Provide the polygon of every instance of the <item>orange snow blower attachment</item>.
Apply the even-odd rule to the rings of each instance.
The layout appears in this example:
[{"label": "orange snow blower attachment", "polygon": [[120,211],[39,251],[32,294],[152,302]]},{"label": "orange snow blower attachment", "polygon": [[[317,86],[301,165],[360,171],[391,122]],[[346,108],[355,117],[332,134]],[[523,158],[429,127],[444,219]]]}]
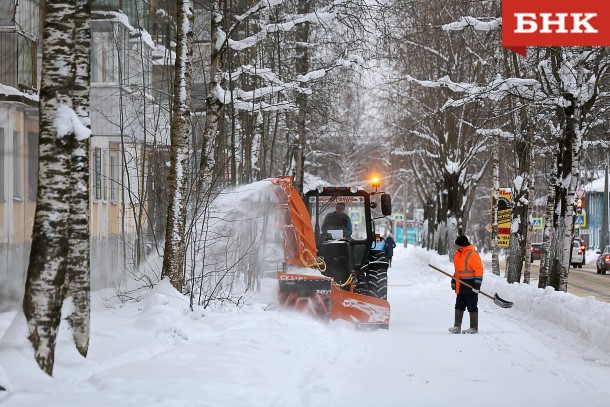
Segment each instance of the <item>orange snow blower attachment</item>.
[{"label": "orange snow blower attachment", "polygon": [[280,210],[279,222],[282,232],[285,263],[293,265],[299,265],[305,267],[313,267],[316,263],[315,255],[316,251],[315,237],[312,229],[308,211],[297,190],[292,186],[292,176],[283,176],[270,180],[273,184],[279,187],[276,191],[279,204],[275,207]]},{"label": "orange snow blower attachment", "polygon": [[[389,327],[390,306],[386,299],[387,285],[387,262],[381,254],[370,249],[373,241],[372,222],[370,213],[371,205],[368,193],[361,189],[345,187],[327,187],[307,192],[303,200],[292,184],[292,177],[278,177],[270,180],[275,186],[278,199],[278,226],[282,233],[284,254],[284,266],[278,273],[279,289],[278,300],[281,307],[308,313],[324,320],[344,319],[365,327]],[[341,238],[341,229],[325,230],[331,226],[325,221],[320,229],[319,214],[329,215],[330,210],[340,207],[347,208],[355,223],[349,222],[350,230],[345,229]],[[346,222],[347,214],[340,218]],[[316,225],[314,233],[312,217]]]}]

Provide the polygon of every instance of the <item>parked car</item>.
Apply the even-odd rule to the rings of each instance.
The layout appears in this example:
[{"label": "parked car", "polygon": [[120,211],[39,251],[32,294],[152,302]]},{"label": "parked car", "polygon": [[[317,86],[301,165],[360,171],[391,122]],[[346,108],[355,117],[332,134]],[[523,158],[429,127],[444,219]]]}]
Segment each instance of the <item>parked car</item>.
[{"label": "parked car", "polygon": [[532,264],[534,260],[539,260],[541,259],[542,251],[542,243],[532,243],[530,248],[531,254],[531,262]]},{"label": "parked car", "polygon": [[582,239],[578,238],[575,238],[574,237],[573,242],[578,242],[580,246],[582,253],[582,265],[584,266],[586,261],[585,256],[587,248]]},{"label": "parked car", "polygon": [[575,268],[582,268],[585,259],[584,254],[585,250],[583,245],[577,240],[572,241],[572,249],[570,259],[570,264]]},{"label": "parked car", "polygon": [[604,250],[602,252],[598,251],[597,252],[599,255],[596,261],[596,264],[597,274],[603,274],[605,275],[610,268],[610,246],[606,246]]}]

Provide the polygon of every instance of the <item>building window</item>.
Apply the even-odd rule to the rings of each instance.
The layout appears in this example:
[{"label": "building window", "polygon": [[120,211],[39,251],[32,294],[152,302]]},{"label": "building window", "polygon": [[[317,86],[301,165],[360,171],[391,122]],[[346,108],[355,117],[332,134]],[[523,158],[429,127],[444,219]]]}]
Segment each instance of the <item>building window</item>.
[{"label": "building window", "polygon": [[15,14],[15,6],[14,2],[0,1],[0,26],[14,26],[12,19]]},{"label": "building window", "polygon": [[111,201],[115,203],[119,201],[119,187],[120,183],[119,174],[120,166],[119,155],[117,151],[110,151],[110,195]]},{"label": "building window", "polygon": [[18,60],[17,81],[18,85],[23,85],[30,88],[36,85],[33,81],[33,67],[32,62],[33,51],[36,48],[34,42],[20,34],[17,38],[18,56]]},{"label": "building window", "polygon": [[92,32],[91,75],[91,82],[115,82],[115,50],[116,46],[111,32]]},{"label": "building window", "polygon": [[20,200],[22,199],[22,187],[21,183],[22,175],[21,177],[22,171],[21,170],[22,162],[21,158],[22,154],[21,149],[21,137],[19,131],[14,131],[13,134],[13,198]]},{"label": "building window", "polygon": [[1,84],[17,88],[18,53],[17,42],[17,34],[13,32],[4,32],[0,31],[0,53],[3,62],[0,66],[0,82]]},{"label": "building window", "polygon": [[39,156],[38,147],[38,134],[29,131],[28,136],[28,158],[27,156],[28,164],[28,197],[30,201],[35,201],[37,196],[38,170],[38,161]]},{"label": "building window", "polygon": [[96,147],[94,150],[94,175],[93,179],[94,181],[94,197],[97,201],[101,199],[102,184],[101,186],[101,148]]},{"label": "building window", "polygon": [[102,178],[101,182],[102,186],[102,197],[103,201],[107,201],[108,199],[107,193],[108,187],[107,189],[108,171],[108,151],[104,151],[102,155],[102,172],[101,170]]},{"label": "building window", "polygon": [[5,156],[6,152],[5,145],[4,128],[0,128],[0,202],[5,202],[5,183],[4,181],[6,172],[5,169]]}]

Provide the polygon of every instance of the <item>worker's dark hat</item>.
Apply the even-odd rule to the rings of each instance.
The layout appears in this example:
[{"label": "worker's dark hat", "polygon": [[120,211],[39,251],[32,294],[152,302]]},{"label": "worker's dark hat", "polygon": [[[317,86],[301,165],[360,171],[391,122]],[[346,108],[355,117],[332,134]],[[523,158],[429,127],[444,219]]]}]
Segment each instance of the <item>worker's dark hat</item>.
[{"label": "worker's dark hat", "polygon": [[455,241],[455,244],[462,247],[469,246],[470,244],[469,240],[468,239],[465,235],[459,235]]}]

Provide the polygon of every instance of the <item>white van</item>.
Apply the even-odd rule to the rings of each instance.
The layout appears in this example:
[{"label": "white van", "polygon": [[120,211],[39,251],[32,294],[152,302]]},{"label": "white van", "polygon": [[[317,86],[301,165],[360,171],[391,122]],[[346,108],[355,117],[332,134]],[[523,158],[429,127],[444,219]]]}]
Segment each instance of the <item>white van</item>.
[{"label": "white van", "polygon": [[585,262],[585,247],[577,240],[572,241],[572,249],[571,253],[570,264],[575,268],[581,268]]}]

